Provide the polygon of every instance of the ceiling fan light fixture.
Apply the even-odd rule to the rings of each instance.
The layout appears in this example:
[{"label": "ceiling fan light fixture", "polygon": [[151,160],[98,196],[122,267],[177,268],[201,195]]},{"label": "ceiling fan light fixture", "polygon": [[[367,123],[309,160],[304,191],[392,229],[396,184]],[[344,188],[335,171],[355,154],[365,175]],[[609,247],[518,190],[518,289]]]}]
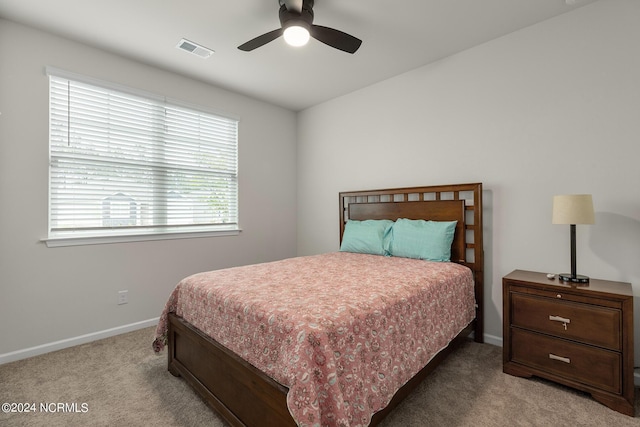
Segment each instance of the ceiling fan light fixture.
[{"label": "ceiling fan light fixture", "polygon": [[303,26],[297,25],[292,25],[287,27],[284,31],[283,36],[285,40],[289,45],[297,47],[303,46],[307,44],[310,38],[310,34],[308,29]]},{"label": "ceiling fan light fixture", "polygon": [[278,14],[281,27],[261,35],[239,46],[239,50],[248,52],[265,45],[282,36],[283,36],[287,44],[294,46],[304,46],[311,37],[333,48],[352,54],[358,50],[363,41],[354,36],[332,28],[313,24],[314,18],[313,6],[315,0],[279,0],[280,8]]}]

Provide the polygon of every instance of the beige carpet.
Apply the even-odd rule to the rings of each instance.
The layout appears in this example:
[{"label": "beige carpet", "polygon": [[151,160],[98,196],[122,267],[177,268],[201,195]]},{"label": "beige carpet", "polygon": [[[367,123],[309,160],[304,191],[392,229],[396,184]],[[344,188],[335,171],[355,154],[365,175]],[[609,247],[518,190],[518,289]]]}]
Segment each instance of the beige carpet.
[{"label": "beige carpet", "polygon": [[[226,426],[181,379],[171,376],[166,369],[166,353],[161,357],[154,355],[151,349],[153,327],[29,359],[0,366],[0,403],[36,404],[36,413],[0,413],[0,426]],[[382,423],[384,427],[436,426],[640,426],[640,419],[621,415],[592,400],[589,396],[545,381],[517,378],[501,373],[501,348],[469,341],[459,348],[407,399]],[[51,412],[41,412],[40,404],[44,404]]]}]

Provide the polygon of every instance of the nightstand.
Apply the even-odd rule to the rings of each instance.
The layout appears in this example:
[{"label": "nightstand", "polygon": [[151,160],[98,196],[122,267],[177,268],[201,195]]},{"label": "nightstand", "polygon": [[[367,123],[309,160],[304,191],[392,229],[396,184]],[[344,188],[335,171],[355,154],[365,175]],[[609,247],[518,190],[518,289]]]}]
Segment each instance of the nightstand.
[{"label": "nightstand", "polygon": [[536,376],[550,380],[590,393],[594,399],[623,414],[634,416],[633,343],[633,297],[631,283],[626,283],[593,279],[587,284],[573,284],[553,279],[548,279],[545,273],[515,270],[503,278],[503,372],[520,377]]}]

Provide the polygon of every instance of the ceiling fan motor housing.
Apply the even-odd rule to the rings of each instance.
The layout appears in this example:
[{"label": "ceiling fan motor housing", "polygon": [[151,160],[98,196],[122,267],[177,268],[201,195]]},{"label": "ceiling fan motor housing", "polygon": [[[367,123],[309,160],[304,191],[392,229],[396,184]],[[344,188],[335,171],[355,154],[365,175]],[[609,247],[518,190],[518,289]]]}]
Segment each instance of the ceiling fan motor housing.
[{"label": "ceiling fan motor housing", "polygon": [[294,11],[288,9],[284,1],[280,0],[281,6],[279,12],[279,18],[282,28],[285,29],[290,26],[295,25],[301,26],[310,31],[314,18],[314,14],[312,9],[313,5],[313,0],[306,0],[303,5],[301,13]]}]

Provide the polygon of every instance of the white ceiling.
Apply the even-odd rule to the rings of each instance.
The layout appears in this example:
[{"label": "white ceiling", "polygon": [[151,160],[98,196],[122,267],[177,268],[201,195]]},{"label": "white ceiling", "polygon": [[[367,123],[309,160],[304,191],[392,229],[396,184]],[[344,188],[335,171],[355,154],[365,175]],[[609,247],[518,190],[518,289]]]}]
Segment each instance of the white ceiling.
[{"label": "white ceiling", "polygon": [[[314,40],[302,48],[288,47],[281,38],[251,52],[239,51],[237,46],[259,35],[279,27],[277,0],[76,0],[0,0],[0,17],[32,26],[221,87],[297,111],[421,66],[590,3],[597,0],[342,0],[315,0],[315,24],[336,28],[364,40],[360,50],[353,55],[334,49]],[[216,51],[207,60],[175,48],[183,37]]]}]

